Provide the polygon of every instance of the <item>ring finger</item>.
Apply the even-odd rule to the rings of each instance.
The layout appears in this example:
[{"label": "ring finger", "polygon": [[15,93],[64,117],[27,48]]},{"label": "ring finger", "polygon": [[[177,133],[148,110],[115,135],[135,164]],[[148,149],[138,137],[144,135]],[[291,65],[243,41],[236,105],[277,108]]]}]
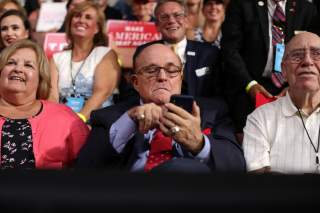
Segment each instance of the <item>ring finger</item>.
[{"label": "ring finger", "polygon": [[170,130],[172,127],[176,126],[176,124],[172,121],[168,119],[164,118],[161,118],[160,120],[163,125]]}]

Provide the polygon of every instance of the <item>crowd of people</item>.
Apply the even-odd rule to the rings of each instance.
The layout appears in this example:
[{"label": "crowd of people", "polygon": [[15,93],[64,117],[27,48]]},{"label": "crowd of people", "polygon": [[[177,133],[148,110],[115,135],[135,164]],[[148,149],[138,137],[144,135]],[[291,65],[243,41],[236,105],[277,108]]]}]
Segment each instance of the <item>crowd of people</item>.
[{"label": "crowd of people", "polygon": [[[38,40],[33,37],[42,0],[33,5],[27,0],[23,8],[17,0],[1,0],[0,5],[0,156],[0,168],[93,168],[122,170],[134,172],[173,172],[196,173],[225,172],[283,173],[288,174],[320,172],[320,25],[319,6],[309,1],[279,0],[134,0],[127,2],[119,0],[114,7],[109,6],[107,0],[67,0],[67,14],[62,27],[53,31],[65,32],[69,44],[63,51],[56,53],[48,60]],[[153,22],[161,35],[161,40],[149,42],[137,47],[133,56],[133,66],[128,77],[124,78],[116,51],[108,46],[105,29],[106,21],[112,19]],[[191,109],[172,103],[170,98],[176,94],[185,101],[191,101]],[[254,108],[260,94],[270,103]]]}]

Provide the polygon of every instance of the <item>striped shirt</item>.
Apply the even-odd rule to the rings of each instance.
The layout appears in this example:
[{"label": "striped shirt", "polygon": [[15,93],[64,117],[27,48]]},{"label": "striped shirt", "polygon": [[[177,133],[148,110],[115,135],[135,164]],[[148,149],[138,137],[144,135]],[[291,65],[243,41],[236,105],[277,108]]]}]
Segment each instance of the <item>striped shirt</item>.
[{"label": "striped shirt", "polygon": [[319,173],[319,168],[316,163],[317,154],[311,144],[306,131],[307,129],[315,148],[318,146],[320,122],[320,106],[309,116],[300,110],[306,127],[305,130],[297,109],[290,98],[288,92],[287,95],[271,103],[262,106],[256,109],[253,113],[248,116],[246,125],[244,129],[244,134],[243,147],[248,171],[256,170],[267,166],[271,166],[271,171],[285,173]]}]

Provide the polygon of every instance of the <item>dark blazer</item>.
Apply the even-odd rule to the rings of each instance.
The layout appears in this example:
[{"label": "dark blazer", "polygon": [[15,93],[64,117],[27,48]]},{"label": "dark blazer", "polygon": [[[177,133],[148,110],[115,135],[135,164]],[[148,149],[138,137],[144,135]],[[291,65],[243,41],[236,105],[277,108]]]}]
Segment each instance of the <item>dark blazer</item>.
[{"label": "dark blazer", "polygon": [[[186,94],[191,95],[197,97],[212,97],[220,94],[221,85],[219,85],[220,72],[221,68],[220,59],[220,51],[218,48],[207,43],[198,42],[198,41],[187,40],[187,44],[185,52],[186,63],[184,69],[184,79],[182,87],[182,94]],[[156,43],[164,43],[164,40],[159,40],[140,45],[135,52],[139,52],[147,46]],[[204,75],[200,76],[201,70],[206,70],[206,66],[208,69]]]},{"label": "dark blazer", "polygon": [[118,20],[122,19],[122,15],[121,11],[115,8],[109,6],[108,5],[104,11],[105,16],[105,20],[107,21],[110,20]]},{"label": "dark blazer", "polygon": [[[134,137],[131,139],[125,147],[123,152],[119,154],[115,151],[109,141],[109,134],[110,128],[115,121],[128,110],[133,107],[139,105],[139,99],[131,99],[131,100],[99,110],[93,112],[91,116],[92,125],[92,129],[87,141],[87,142],[81,150],[77,162],[77,167],[84,168],[97,168],[120,169],[129,170],[137,159],[135,144],[139,144],[143,143],[144,135],[140,133],[136,133]],[[196,101],[200,107],[201,115],[201,129],[212,128],[212,133],[208,135],[211,145],[210,159],[208,165],[213,171],[245,171],[245,162],[241,148],[235,141],[233,130],[230,119],[227,116],[227,108],[223,101],[219,99],[212,100],[203,98],[201,99],[196,99]],[[148,150],[148,144],[146,143],[145,149]]]},{"label": "dark blazer", "polygon": [[[268,11],[267,0],[232,0],[229,5],[228,9],[226,13],[226,18],[222,28],[222,52],[224,63],[225,91],[229,94],[234,94],[240,91],[245,91],[245,87],[250,81],[255,80],[259,81],[262,77],[263,72],[266,64],[269,50]],[[294,35],[294,31],[314,31],[314,26],[311,25],[317,14],[316,9],[313,5],[305,0],[287,0],[286,7],[286,18],[287,24],[285,42],[291,39]]]}]

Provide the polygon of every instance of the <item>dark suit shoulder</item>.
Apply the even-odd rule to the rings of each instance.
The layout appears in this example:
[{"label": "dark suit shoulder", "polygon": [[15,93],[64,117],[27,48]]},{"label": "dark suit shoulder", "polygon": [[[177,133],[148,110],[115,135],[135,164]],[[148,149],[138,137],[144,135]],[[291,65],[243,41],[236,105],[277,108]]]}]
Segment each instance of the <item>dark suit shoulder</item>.
[{"label": "dark suit shoulder", "polygon": [[206,42],[202,42],[191,40],[187,40],[187,47],[188,51],[190,49],[200,50],[200,53],[204,51],[206,51],[210,52],[214,54],[215,52],[219,52],[219,48],[210,44]]},{"label": "dark suit shoulder", "polygon": [[219,111],[228,111],[228,107],[224,99],[217,96],[215,97],[207,98],[203,97],[199,97],[195,98],[196,103],[198,104],[201,110],[212,111],[212,110]]},{"label": "dark suit shoulder", "polygon": [[133,107],[139,105],[139,98],[132,98],[127,101],[123,102],[100,109],[96,110],[91,113],[90,121],[92,125],[101,125],[106,126],[110,125],[116,121],[123,114],[128,110]]},{"label": "dark suit shoulder", "polygon": [[228,106],[224,99],[221,98],[217,96],[215,97],[207,98],[203,97],[195,98],[195,100],[198,105],[200,109],[201,117],[206,121],[212,122],[214,123],[218,121],[220,119],[225,119],[230,120]]},{"label": "dark suit shoulder", "polygon": [[122,15],[123,16],[120,10],[117,9],[109,6],[107,6],[104,12],[105,16],[105,18],[106,20],[113,19],[119,20],[122,19]]}]

